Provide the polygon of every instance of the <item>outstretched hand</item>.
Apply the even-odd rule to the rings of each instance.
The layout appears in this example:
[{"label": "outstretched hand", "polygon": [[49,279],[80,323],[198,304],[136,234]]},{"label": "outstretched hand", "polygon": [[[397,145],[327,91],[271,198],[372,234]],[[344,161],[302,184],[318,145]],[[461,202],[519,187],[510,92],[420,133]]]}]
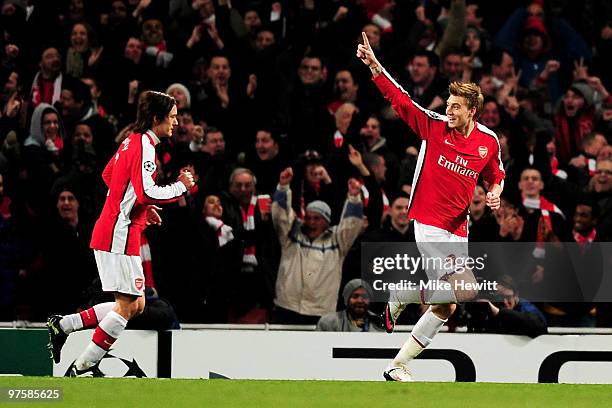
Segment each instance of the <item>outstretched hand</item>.
[{"label": "outstretched hand", "polygon": [[348,145],[349,153],[348,158],[352,165],[356,166],[354,167],[359,167],[363,162],[361,153],[357,150],[351,145],[350,144]]},{"label": "outstretched hand", "polygon": [[363,44],[358,44],[356,55],[366,65],[371,69],[375,69],[382,70],[382,66],[376,58],[372,48],[365,32],[362,32]]}]

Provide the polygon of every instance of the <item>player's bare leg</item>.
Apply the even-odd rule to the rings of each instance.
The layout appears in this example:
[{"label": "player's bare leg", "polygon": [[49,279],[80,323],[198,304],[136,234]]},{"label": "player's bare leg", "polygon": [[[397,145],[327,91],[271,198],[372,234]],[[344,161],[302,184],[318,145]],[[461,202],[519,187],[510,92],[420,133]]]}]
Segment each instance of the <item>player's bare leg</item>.
[{"label": "player's bare leg", "polygon": [[128,320],[142,313],[144,309],[145,301],[144,296],[137,296],[118,293],[115,293],[115,303],[113,308],[100,322],[94,333],[91,343],[87,347],[75,363],[72,375],[79,376],[90,374],[94,375],[97,371],[97,365],[124,330],[127,324]]}]

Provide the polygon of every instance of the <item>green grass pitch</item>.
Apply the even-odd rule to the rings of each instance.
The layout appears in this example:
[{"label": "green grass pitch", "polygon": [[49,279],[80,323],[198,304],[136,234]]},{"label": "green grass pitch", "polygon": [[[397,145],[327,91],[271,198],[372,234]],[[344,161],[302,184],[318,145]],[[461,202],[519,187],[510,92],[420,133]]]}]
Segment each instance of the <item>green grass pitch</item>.
[{"label": "green grass pitch", "polygon": [[105,378],[99,379],[32,377],[0,377],[0,388],[62,388],[64,399],[60,402],[23,402],[7,403],[1,400],[0,405],[18,408],[25,407],[102,407],[106,408],[125,407],[268,407],[278,408],[319,407],[349,408],[368,407],[413,407],[417,408],[442,407],[472,408],[481,407],[603,407],[612,404],[612,385],[535,384],[463,383],[414,383],[408,384],[377,382],[335,381],[272,381],[236,380],[137,379]]}]

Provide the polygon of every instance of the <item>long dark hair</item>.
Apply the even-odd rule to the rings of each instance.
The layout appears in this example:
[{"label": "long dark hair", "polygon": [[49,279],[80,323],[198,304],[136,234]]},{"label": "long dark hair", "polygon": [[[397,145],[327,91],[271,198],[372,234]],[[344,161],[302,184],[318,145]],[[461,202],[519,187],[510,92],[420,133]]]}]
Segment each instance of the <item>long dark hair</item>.
[{"label": "long dark hair", "polygon": [[154,120],[163,121],[168,115],[177,101],[171,96],[164,93],[153,91],[145,91],[140,95],[137,111],[137,115],[134,132],[143,133],[152,128],[154,124]]}]

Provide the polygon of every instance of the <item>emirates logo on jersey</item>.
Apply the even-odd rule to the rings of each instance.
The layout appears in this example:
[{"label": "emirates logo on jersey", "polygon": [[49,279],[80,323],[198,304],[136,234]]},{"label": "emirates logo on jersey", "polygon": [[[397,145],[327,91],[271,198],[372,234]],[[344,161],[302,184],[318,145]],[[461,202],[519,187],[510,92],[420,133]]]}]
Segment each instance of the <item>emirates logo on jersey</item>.
[{"label": "emirates logo on jersey", "polygon": [[479,146],[478,149],[479,154],[482,159],[483,159],[487,156],[488,152],[488,148],[485,146]]}]

